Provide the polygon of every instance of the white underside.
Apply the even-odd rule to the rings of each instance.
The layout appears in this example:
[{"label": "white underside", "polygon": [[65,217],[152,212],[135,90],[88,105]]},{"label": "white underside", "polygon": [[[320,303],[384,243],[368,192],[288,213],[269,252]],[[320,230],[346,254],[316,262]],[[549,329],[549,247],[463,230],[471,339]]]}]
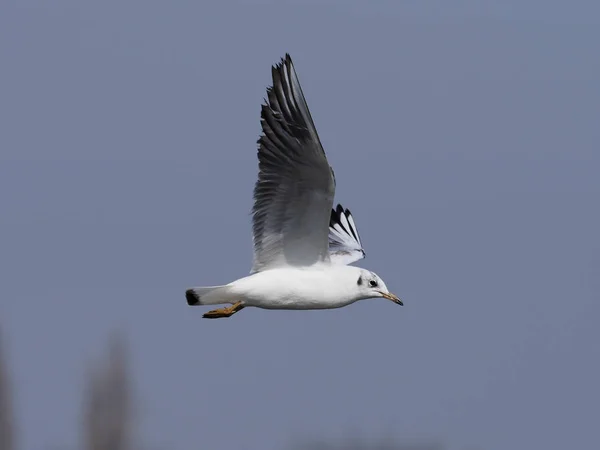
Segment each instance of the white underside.
[{"label": "white underside", "polygon": [[304,268],[287,267],[268,270],[239,279],[225,286],[219,293],[225,303],[235,303],[241,300],[244,305],[267,309],[328,309],[342,307],[353,303],[361,298],[356,283],[360,274],[360,269],[356,267],[328,265],[323,264]]}]

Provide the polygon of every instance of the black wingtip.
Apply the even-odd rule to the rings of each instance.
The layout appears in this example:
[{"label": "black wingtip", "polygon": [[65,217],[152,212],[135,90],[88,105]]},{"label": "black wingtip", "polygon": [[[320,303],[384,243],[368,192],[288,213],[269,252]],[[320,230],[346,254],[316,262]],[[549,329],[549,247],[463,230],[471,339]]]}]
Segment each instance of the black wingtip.
[{"label": "black wingtip", "polygon": [[190,289],[186,290],[186,296],[187,304],[190,306],[198,305],[200,302],[200,298],[197,294],[193,289]]},{"label": "black wingtip", "polygon": [[272,72],[278,71],[285,66],[291,67],[293,64],[292,59],[289,53],[286,53],[284,57],[281,57],[280,61],[274,65],[272,67]]},{"label": "black wingtip", "polygon": [[330,226],[332,227],[337,223],[339,222],[340,213],[343,212],[343,208],[339,203],[336,208],[332,208],[330,216]]}]

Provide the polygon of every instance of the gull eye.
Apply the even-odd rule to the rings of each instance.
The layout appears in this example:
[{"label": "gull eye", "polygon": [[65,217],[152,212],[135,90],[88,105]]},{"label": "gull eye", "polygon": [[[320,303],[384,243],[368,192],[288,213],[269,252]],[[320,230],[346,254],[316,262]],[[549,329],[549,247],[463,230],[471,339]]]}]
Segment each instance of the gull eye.
[{"label": "gull eye", "polygon": [[369,282],[369,286],[371,287],[375,287],[377,286],[377,282],[374,280],[370,280]]}]

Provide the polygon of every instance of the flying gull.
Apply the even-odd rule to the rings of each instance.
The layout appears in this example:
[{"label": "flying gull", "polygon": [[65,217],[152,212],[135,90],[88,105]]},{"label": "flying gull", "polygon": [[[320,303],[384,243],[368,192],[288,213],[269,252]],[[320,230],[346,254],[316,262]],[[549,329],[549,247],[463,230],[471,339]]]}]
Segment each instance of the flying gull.
[{"label": "flying gull", "polygon": [[204,313],[205,318],[227,318],[247,307],[296,310],[340,308],[367,298],[385,298],[403,306],[402,301],[388,290],[382,279],[372,271],[348,265],[366,256],[351,212],[339,205],[334,210],[335,175],[328,162],[304,97],[291,57],[288,55],[272,68],[273,86],[267,89],[267,97],[261,111],[262,133],[258,141],[259,174],[254,190],[254,205],[252,210],[254,257],[250,275],[221,286],[197,287],[186,289],[187,305],[231,305]]}]

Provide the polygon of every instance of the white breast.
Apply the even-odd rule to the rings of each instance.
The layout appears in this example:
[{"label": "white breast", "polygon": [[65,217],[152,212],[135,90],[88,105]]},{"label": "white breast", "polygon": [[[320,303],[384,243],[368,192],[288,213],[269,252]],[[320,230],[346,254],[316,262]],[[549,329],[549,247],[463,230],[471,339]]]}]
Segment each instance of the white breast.
[{"label": "white breast", "polygon": [[236,281],[231,284],[231,293],[240,297],[246,305],[269,309],[325,309],[345,306],[358,300],[356,282],[360,273],[358,268],[350,266],[339,266],[323,265],[304,268],[280,268],[260,272]]}]

